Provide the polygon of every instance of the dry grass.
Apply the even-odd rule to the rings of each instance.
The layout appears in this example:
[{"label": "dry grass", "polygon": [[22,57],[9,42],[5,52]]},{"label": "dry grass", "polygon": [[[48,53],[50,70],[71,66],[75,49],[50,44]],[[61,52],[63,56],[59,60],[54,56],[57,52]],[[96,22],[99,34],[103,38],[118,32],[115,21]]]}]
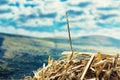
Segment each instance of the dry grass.
[{"label": "dry grass", "polygon": [[64,54],[62,58],[59,60],[57,61],[51,60],[49,57],[48,61],[48,65],[47,66],[43,65],[43,68],[39,69],[36,71],[34,71],[34,77],[27,77],[27,76],[23,79],[26,80],[120,80],[120,55],[118,54],[103,54],[99,52],[96,54],[87,53],[79,52],[74,52],[74,54],[71,60],[70,58],[69,60],[70,54]]}]

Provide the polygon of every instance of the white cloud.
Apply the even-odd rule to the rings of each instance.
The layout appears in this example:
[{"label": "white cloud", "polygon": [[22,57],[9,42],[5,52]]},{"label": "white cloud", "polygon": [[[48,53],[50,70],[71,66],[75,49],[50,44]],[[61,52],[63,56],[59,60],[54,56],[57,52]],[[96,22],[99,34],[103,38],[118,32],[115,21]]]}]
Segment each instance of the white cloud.
[{"label": "white cloud", "polygon": [[31,31],[20,28],[17,28],[17,29],[12,26],[10,26],[6,28],[7,27],[1,27],[0,25],[0,32],[9,33],[13,32],[12,33],[12,34],[16,34],[30,36],[39,37],[43,38],[41,37],[66,37],[67,33],[68,32],[62,31],[57,31],[57,30],[53,32],[49,33],[51,32],[45,32]]},{"label": "white cloud", "polygon": [[9,0],[9,3],[14,3],[19,2],[22,6],[25,2],[26,3],[28,2],[25,0]]},{"label": "white cloud", "polygon": [[[74,19],[69,18],[69,22],[70,28],[77,28],[90,29],[95,29],[100,28],[96,25],[96,21],[93,20],[93,16],[88,16],[82,15],[84,16],[79,16]],[[62,28],[62,29],[66,29],[66,25],[65,24]],[[80,19],[84,19],[86,21],[80,21]],[[78,20],[75,19],[79,18],[78,19]],[[89,19],[86,19],[87,18]]]},{"label": "white cloud", "polygon": [[114,1],[116,0],[104,0],[100,1],[96,0],[91,1],[93,2],[94,7],[116,7],[120,6],[119,2],[120,4],[120,1],[118,0]]},{"label": "white cloud", "polygon": [[68,4],[69,3],[73,5],[76,5],[80,3],[80,2],[84,2],[89,1],[91,0],[68,0]]},{"label": "white cloud", "polygon": [[[17,29],[12,26],[6,27],[8,28],[2,27],[0,25],[0,32],[11,33],[12,32],[14,34],[24,35],[28,36],[41,37],[41,38],[46,37],[63,37],[67,38],[68,36],[68,35],[67,31],[60,31],[56,30],[53,32],[46,32],[32,31],[26,30],[21,28],[17,28]],[[114,28],[110,29],[102,28],[95,31],[89,30],[88,31],[84,30],[80,30],[76,32],[75,33],[71,31],[71,36],[73,37],[77,37],[91,35],[102,35],[111,37],[115,38],[120,39],[119,35],[120,37],[120,28]]]},{"label": "white cloud", "polygon": [[96,30],[87,30],[89,31],[84,30],[80,30],[76,33],[71,35],[76,35],[74,37],[82,36],[91,35],[101,35],[113,37],[119,39],[120,39],[120,28],[110,28],[112,29],[104,28],[100,28]]},{"label": "white cloud", "polygon": [[0,32],[9,33],[13,32],[12,33],[12,34],[16,34],[29,36],[40,37],[53,37],[53,33],[43,32],[36,32],[38,31],[34,32],[30,31],[20,28],[17,29],[12,26],[10,26],[6,28],[7,27],[1,27],[0,25]]},{"label": "white cloud", "polygon": [[11,26],[7,27],[8,28],[0,26],[0,32],[9,33],[13,32],[11,33],[16,34],[17,32],[15,28]]},{"label": "white cloud", "polygon": [[96,6],[94,7],[105,7],[110,5],[112,1],[113,0],[108,0],[110,1],[106,0],[99,1],[97,0],[93,0],[92,2],[94,3],[92,4]]},{"label": "white cloud", "polygon": [[96,34],[109,36],[116,38],[119,38],[120,40],[120,28],[112,28],[110,29],[101,29],[96,32]]},{"label": "white cloud", "polygon": [[7,5],[0,5],[0,10],[3,9],[9,9],[9,6]]},{"label": "white cloud", "polygon": [[[98,28],[98,26],[96,26],[94,21],[90,21],[90,20],[88,20],[84,22],[80,22],[79,20],[78,22],[73,22],[68,24],[70,24],[70,28],[84,28],[84,29],[94,29],[94,28]],[[66,26],[63,26],[66,27]],[[88,22],[87,21],[88,21]],[[85,24],[86,23],[86,24]]]},{"label": "white cloud", "polygon": [[[9,3],[14,3],[19,2],[20,6],[20,7],[11,6],[5,5],[0,6],[0,9],[12,9],[12,12],[10,13],[2,14],[1,13],[0,18],[5,18],[7,19],[12,18],[16,21],[17,25],[25,26],[38,27],[46,26],[50,26],[54,25],[54,21],[59,22],[65,22],[66,20],[65,15],[66,9],[67,7],[67,10],[79,11],[83,11],[83,13],[84,14],[73,17],[70,17],[69,15],[70,27],[73,28],[81,28],[86,30],[79,30],[78,33],[72,33],[73,37],[76,37],[84,35],[105,35],[114,37],[120,39],[120,28],[116,28],[114,25],[112,29],[108,28],[100,28],[97,24],[96,26],[96,22],[100,22],[105,24],[110,23],[120,23],[120,11],[119,5],[120,7],[120,1],[118,0],[104,0],[100,1],[96,0],[69,0],[65,2],[60,2],[60,0],[35,0],[31,1],[21,0],[9,0]],[[26,30],[22,29],[22,26],[20,29],[16,29],[13,27],[8,25],[9,27],[5,26],[8,28],[2,27],[0,28],[0,32],[12,33],[17,34],[28,35],[42,37],[48,37],[61,36],[65,36],[66,32],[64,31],[59,31],[57,30],[53,32],[52,33],[46,32],[33,32]],[[31,14],[33,14],[37,16],[39,16],[39,14],[49,14],[51,13],[55,13],[58,15],[54,18],[41,18],[27,19],[25,23],[23,22],[18,21],[18,18],[19,20],[21,14],[23,14],[27,16]],[[106,14],[104,15],[112,14],[119,15],[116,17],[112,17],[108,19],[105,20],[101,20],[100,18],[100,14]],[[87,7],[83,8],[77,6],[78,4],[82,2],[87,2],[85,1],[93,3],[91,4]],[[107,8],[105,7],[118,8],[118,9],[111,10],[105,11],[107,10],[99,10],[96,8]],[[31,4],[36,4],[38,5],[33,8],[31,7],[26,7],[23,5],[28,3]],[[65,24],[62,28],[62,29],[66,29],[66,25]],[[84,22],[80,21],[81,19],[85,20]],[[72,4],[73,6],[68,5],[68,4]],[[92,31],[95,29],[97,31]],[[95,19],[96,17],[96,21]],[[57,29],[57,27],[55,28]]]},{"label": "white cloud", "polygon": [[7,19],[14,17],[15,16],[11,13],[8,13],[0,15],[0,18]]},{"label": "white cloud", "polygon": [[41,19],[30,19],[25,22],[26,23],[19,22],[20,27],[21,26],[24,26],[37,27],[50,26],[54,25],[53,24],[53,19],[50,19],[45,18]]}]

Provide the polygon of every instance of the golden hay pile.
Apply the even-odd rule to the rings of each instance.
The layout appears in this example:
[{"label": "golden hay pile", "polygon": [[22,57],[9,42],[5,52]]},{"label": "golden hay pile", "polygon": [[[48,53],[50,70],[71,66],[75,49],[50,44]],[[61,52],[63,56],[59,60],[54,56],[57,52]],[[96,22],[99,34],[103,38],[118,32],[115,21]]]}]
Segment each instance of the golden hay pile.
[{"label": "golden hay pile", "polygon": [[64,54],[64,55],[60,60],[56,61],[52,60],[49,58],[48,60],[48,64],[47,66],[43,65],[43,68],[39,69],[38,70],[34,72],[34,76],[33,78],[31,77],[25,77],[24,80],[120,80],[120,55],[118,54],[103,54],[99,52],[96,54],[92,53],[94,54],[88,53],[78,52],[74,52],[74,53],[71,60],[69,57],[70,57],[70,54]]}]

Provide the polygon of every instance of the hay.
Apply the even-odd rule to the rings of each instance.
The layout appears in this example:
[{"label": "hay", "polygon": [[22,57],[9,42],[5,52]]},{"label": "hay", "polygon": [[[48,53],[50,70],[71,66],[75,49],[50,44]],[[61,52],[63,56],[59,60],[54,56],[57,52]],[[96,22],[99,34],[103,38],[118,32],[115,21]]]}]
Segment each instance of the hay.
[{"label": "hay", "polygon": [[48,65],[47,66],[43,65],[43,68],[41,68],[36,71],[34,71],[34,75],[33,79],[32,77],[25,77],[24,80],[120,80],[120,55],[118,54],[103,54],[99,52],[97,54],[93,53],[94,54],[90,53],[76,52],[74,52],[74,54],[71,60],[69,57],[70,57],[70,54],[64,54],[63,57],[59,60],[55,61],[50,59],[49,57],[48,61]]}]

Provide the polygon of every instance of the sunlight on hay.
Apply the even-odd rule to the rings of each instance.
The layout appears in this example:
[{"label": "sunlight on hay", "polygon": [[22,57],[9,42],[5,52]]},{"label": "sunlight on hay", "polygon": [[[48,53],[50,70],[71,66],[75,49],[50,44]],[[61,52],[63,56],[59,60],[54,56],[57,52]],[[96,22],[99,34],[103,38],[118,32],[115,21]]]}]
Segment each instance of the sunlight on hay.
[{"label": "sunlight on hay", "polygon": [[78,52],[74,52],[74,54],[72,58],[73,59],[69,59],[70,55],[71,52],[63,52],[62,55],[63,55],[61,59],[57,60],[58,61],[50,59],[50,56],[48,59],[48,64],[46,67],[44,63],[43,65],[44,66],[36,71],[34,71],[34,76],[32,77],[27,77],[27,76],[23,79],[26,80],[120,80],[120,55],[118,54],[103,54],[99,52],[97,54],[93,53]]}]

